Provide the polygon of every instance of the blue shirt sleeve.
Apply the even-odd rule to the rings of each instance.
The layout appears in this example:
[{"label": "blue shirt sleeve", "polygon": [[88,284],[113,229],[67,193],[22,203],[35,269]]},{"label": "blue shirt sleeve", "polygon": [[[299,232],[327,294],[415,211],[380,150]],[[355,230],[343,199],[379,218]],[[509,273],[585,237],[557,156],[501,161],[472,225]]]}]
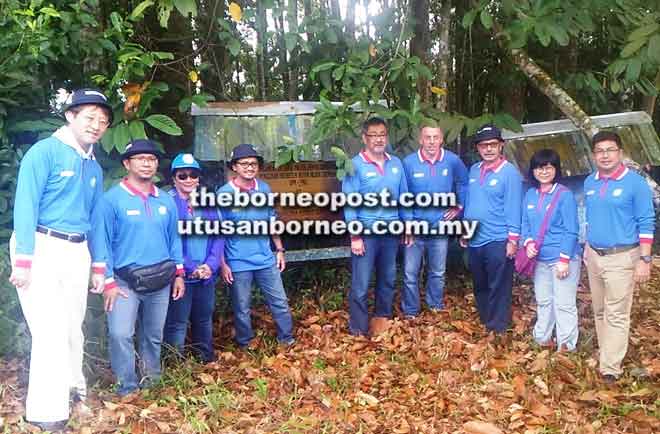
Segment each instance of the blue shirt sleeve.
[{"label": "blue shirt sleeve", "polygon": [[113,251],[112,247],[116,228],[116,222],[115,213],[107,193],[100,199],[98,206],[98,220],[97,224],[102,226],[103,230],[105,249],[105,257],[106,269],[105,273],[106,279],[114,277],[114,264]]},{"label": "blue shirt sleeve", "polygon": [[96,183],[92,203],[91,226],[88,236],[89,240],[89,249],[93,266],[100,266],[105,265],[106,249],[102,215],[99,208],[103,194],[103,176],[102,171],[99,171],[99,176]]},{"label": "blue shirt sleeve", "polygon": [[[214,274],[219,270],[222,258],[224,254],[224,237],[220,235],[215,236],[210,236],[208,241],[210,244],[209,253],[206,257],[205,262],[211,269]],[[217,220],[221,220],[221,214],[218,209],[217,214],[218,217]]]},{"label": "blue shirt sleeve", "polygon": [[519,244],[523,245],[528,238],[533,238],[531,234],[531,227],[528,215],[526,208],[527,203],[528,203],[533,192],[533,189],[529,189],[525,195],[524,200],[521,204],[522,223],[521,243]]},{"label": "blue shirt sleeve", "polygon": [[[343,179],[342,184],[342,192],[345,194],[355,193],[359,191],[359,179],[357,169],[354,175],[348,175]],[[343,207],[344,217],[345,222],[357,221],[357,212],[355,208],[346,205]]]},{"label": "blue shirt sleeve", "polygon": [[14,207],[14,228],[16,243],[16,255],[34,255],[35,234],[38,220],[40,201],[49,177],[51,163],[47,148],[43,146],[32,146],[25,155],[20,163]]},{"label": "blue shirt sleeve", "polygon": [[467,194],[468,178],[468,171],[465,165],[457,155],[454,159],[452,168],[455,176],[454,180],[457,197],[457,201],[459,206],[464,207],[466,199]]},{"label": "blue shirt sleeve", "polygon": [[576,246],[578,237],[579,227],[577,212],[577,205],[573,193],[569,190],[562,191],[562,196],[558,204],[559,211],[564,225],[564,232],[560,242],[560,255],[564,256],[568,259],[572,259],[575,254]]},{"label": "blue shirt sleeve", "polygon": [[655,216],[653,204],[653,199],[651,190],[645,179],[643,177],[639,176],[638,184],[633,199],[633,206],[634,218],[637,223],[640,239],[652,240],[655,228]]},{"label": "blue shirt sleeve", "polygon": [[507,204],[507,208],[505,212],[505,218],[509,235],[509,239],[513,239],[517,240],[521,232],[521,217],[522,195],[522,180],[516,168],[512,166],[511,173],[510,175],[506,177],[507,181],[505,196],[505,204]]}]

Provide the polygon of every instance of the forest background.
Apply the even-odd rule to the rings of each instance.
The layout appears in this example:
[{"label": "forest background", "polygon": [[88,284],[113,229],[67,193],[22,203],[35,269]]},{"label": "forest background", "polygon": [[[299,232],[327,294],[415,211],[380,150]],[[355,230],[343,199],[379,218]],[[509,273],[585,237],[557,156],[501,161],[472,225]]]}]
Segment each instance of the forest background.
[{"label": "forest background", "polygon": [[421,0],[271,0],[243,1],[209,0],[81,1],[3,0],[0,4],[0,264],[0,355],[24,354],[27,348],[27,333],[13,289],[7,280],[10,270],[7,245],[12,229],[12,206],[18,164],[27,147],[62,124],[60,91],[91,85],[104,90],[116,108],[114,122],[97,152],[109,184],[123,174],[117,158],[131,138],[151,137],[159,142],[169,154],[192,149],[193,129],[190,104],[204,105],[211,101],[340,101],[340,105],[322,104],[315,116],[310,142],[296,149],[282,142],[281,163],[300,157],[312,145],[336,134],[355,135],[360,121],[370,112],[385,117],[399,131],[396,143],[413,142],[416,127],[426,118],[436,119],[447,133],[447,143],[466,136],[487,121],[516,131],[522,123],[569,117],[587,132],[592,128],[586,116],[630,110],[645,110],[657,121],[655,109],[660,76],[660,2],[625,0],[542,0],[531,1]]}]

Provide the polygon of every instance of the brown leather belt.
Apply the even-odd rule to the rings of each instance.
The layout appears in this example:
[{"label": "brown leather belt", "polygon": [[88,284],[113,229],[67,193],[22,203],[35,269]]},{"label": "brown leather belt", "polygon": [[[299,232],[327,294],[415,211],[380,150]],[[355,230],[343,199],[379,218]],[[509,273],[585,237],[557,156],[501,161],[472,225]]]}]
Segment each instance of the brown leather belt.
[{"label": "brown leather belt", "polygon": [[631,250],[639,246],[639,243],[632,244],[615,246],[614,247],[601,249],[590,246],[592,250],[594,250],[599,256],[603,256],[621,253]]}]

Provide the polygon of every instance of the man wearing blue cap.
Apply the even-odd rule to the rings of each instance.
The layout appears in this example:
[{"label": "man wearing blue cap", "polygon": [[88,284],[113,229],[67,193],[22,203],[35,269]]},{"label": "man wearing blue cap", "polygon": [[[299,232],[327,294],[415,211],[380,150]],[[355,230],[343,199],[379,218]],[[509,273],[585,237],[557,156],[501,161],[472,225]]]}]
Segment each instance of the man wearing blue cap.
[{"label": "man wearing blue cap", "polygon": [[[281,345],[289,346],[294,343],[292,317],[280,274],[285,268],[285,251],[279,236],[253,235],[231,235],[226,237],[224,261],[222,268],[223,279],[231,286],[231,293],[236,341],[241,348],[247,348],[254,337],[251,321],[251,302],[253,281],[259,287],[272,314],[277,330],[277,338]],[[235,194],[242,193],[251,195],[257,193],[269,194],[271,190],[267,183],[257,177],[264,160],[250,144],[241,144],[233,149],[229,165],[236,175],[217,192]],[[221,208],[222,218],[231,222],[250,221],[268,221],[276,217],[273,207],[245,207]],[[275,248],[275,255],[271,249],[271,239]]]},{"label": "man wearing blue cap", "polygon": [[[107,266],[104,295],[104,306],[107,313],[111,366],[119,384],[117,391],[121,396],[134,392],[140,387],[148,387],[160,379],[161,371],[160,358],[164,326],[170,297],[176,301],[184,295],[184,274],[181,239],[177,229],[177,208],[171,196],[163,192],[154,185],[153,178],[157,171],[160,154],[152,140],[135,140],[128,144],[122,156],[122,162],[128,173],[122,181],[104,194],[94,215],[94,223],[103,227]],[[141,380],[139,380],[135,368],[134,334],[138,315],[140,322],[138,338]]]},{"label": "man wearing blue cap", "polygon": [[93,144],[99,141],[112,121],[112,108],[103,94],[94,88],[74,91],[71,101],[65,109],[66,124],[49,137],[34,144],[23,157],[19,171],[14,210],[14,232],[11,239],[12,273],[9,281],[16,286],[22,309],[32,336],[29,382],[26,404],[26,420],[46,430],[62,429],[68,421],[70,391],[74,392],[74,398],[85,399],[86,383],[82,371],[84,338],[82,328],[86,308],[87,292],[91,264],[92,270],[93,292],[102,292],[105,265],[102,261],[103,252],[87,244],[98,233],[91,223],[91,214],[103,192],[103,180],[102,169],[94,157]]},{"label": "man wearing blue cap", "polygon": [[468,255],[469,266],[473,277],[473,288],[480,319],[488,331],[492,331],[497,335],[503,335],[509,326],[511,318],[512,284],[513,280],[513,259],[516,253],[521,226],[522,179],[516,167],[506,161],[503,155],[504,141],[498,128],[490,124],[479,129],[472,139],[482,160],[470,168],[464,215],[465,219],[479,221],[475,236],[469,240],[460,240],[463,247],[469,244]]},{"label": "man wearing blue cap", "polygon": [[[182,354],[189,321],[191,325],[193,350],[206,364],[215,360],[213,345],[213,314],[215,306],[215,284],[219,271],[224,248],[224,238],[220,236],[197,234],[182,237],[186,292],[180,300],[170,302],[165,328],[164,341]],[[192,154],[184,153],[176,156],[170,165],[174,188],[169,192],[177,206],[178,216],[180,221],[200,219],[206,221],[218,221],[219,215],[217,208],[194,208],[191,204],[190,197],[192,192],[197,190],[200,183],[201,167]]]}]

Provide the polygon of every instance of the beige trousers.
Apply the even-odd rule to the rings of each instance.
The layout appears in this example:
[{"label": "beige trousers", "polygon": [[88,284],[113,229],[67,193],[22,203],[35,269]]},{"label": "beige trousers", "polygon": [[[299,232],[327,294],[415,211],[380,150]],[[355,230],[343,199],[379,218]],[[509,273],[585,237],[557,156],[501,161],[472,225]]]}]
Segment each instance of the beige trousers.
[{"label": "beige trousers", "polygon": [[620,376],[623,371],[621,366],[628,348],[631,309],[635,284],[633,278],[635,267],[640,255],[639,248],[635,248],[625,252],[604,256],[600,256],[588,246],[586,263],[592,298],[592,303],[595,319],[595,325],[599,348],[600,373],[604,375]]},{"label": "beige trousers", "polygon": [[[85,390],[85,379],[82,372],[84,341],[82,325],[85,316],[90,266],[90,256],[86,242],[76,243],[58,239],[39,233],[35,233],[35,247],[31,272],[32,281],[28,288],[18,290],[20,303],[31,334],[31,347],[29,381],[26,403],[26,417],[28,421],[51,422],[69,419],[69,393],[71,388]],[[10,241],[10,251],[13,257],[15,250],[15,241],[13,235]]]}]

